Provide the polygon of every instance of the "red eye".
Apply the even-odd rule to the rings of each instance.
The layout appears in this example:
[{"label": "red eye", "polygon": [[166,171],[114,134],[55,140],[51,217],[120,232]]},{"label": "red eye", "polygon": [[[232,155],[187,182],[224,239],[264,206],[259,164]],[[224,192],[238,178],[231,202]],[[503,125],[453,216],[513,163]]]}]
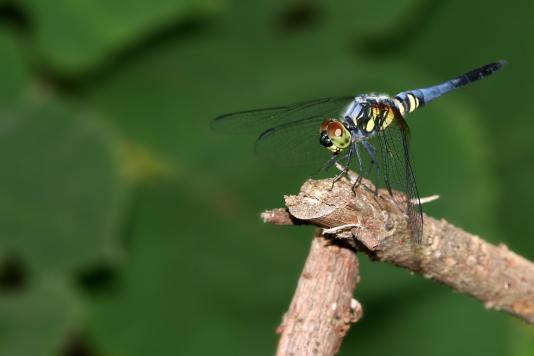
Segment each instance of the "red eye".
[{"label": "red eye", "polygon": [[344,129],[343,125],[341,123],[337,122],[330,122],[330,123],[327,128],[327,133],[329,137],[334,138],[340,137],[343,135]]},{"label": "red eye", "polygon": [[322,123],[320,128],[320,132],[323,132],[327,130],[328,126],[332,121],[332,119],[325,119]]}]

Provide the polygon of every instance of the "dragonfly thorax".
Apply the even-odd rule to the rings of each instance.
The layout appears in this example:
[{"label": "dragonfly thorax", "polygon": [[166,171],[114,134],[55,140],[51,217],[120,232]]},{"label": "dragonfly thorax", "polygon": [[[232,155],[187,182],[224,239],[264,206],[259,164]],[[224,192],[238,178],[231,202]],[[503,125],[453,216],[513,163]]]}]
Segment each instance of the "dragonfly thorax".
[{"label": "dragonfly thorax", "polygon": [[391,98],[385,95],[363,95],[355,98],[354,100],[347,108],[344,115],[344,119],[347,125],[352,128],[353,136],[353,140],[360,141],[376,134],[378,131],[386,129],[393,121],[397,112],[395,104]]}]

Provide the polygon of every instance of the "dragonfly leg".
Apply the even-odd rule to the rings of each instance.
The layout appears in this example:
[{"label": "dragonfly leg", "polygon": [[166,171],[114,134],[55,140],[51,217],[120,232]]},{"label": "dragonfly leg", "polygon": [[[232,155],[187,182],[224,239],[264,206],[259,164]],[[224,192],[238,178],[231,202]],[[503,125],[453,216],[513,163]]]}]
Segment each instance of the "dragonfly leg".
[{"label": "dragonfly leg", "polygon": [[[367,141],[363,141],[362,143],[364,147],[368,153],[371,159],[370,166],[368,170],[367,174],[370,174],[370,172],[373,166],[374,166],[376,170],[377,182],[379,179],[381,174],[380,169],[380,165],[378,161],[376,159],[376,149]],[[378,186],[379,185],[375,184],[375,195],[378,195]]]},{"label": "dragonfly leg", "polygon": [[363,165],[361,156],[359,150],[357,142],[353,142],[352,144],[354,151],[355,151],[358,162],[358,176],[355,182],[352,187],[352,190],[354,194],[356,189],[359,185],[360,185],[363,178]]},{"label": "dragonfly leg", "polygon": [[346,155],[342,157],[338,155],[333,155],[311,176],[314,177],[315,177],[320,174],[320,173],[329,169],[337,162],[342,159],[346,157]]},{"label": "dragonfly leg", "polygon": [[336,182],[347,172],[353,152],[354,148],[352,143],[349,147],[349,151],[347,155],[346,156],[347,158],[345,166],[343,168],[340,173],[336,175],[332,181],[332,185],[331,189],[333,189],[334,185],[335,181]]}]

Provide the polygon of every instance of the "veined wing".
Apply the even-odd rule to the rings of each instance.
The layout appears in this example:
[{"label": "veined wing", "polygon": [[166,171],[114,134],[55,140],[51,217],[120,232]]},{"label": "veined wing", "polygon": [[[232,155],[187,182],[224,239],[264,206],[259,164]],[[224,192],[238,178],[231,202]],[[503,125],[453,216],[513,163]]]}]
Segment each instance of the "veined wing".
[{"label": "veined wing", "polygon": [[409,129],[406,123],[402,117],[396,117],[394,121],[396,124],[391,126],[377,134],[379,144],[380,166],[386,187],[390,190],[393,189],[402,191],[407,195],[407,200],[402,202],[406,207],[407,219],[414,239],[417,243],[421,243],[423,230],[423,218],[421,205],[416,183],[414,169],[409,146]]},{"label": "veined wing", "polygon": [[[263,131],[256,142],[255,149],[255,153],[261,158],[279,165],[312,165],[318,168],[318,163],[323,163],[333,154],[319,144],[319,131],[320,125],[329,113],[315,115],[273,127]],[[338,114],[337,112],[332,112],[330,116]]]},{"label": "veined wing", "polygon": [[341,118],[344,108],[353,100],[351,96],[318,99],[285,106],[238,112],[219,116],[212,123],[212,127],[215,131],[230,133],[255,133],[259,134],[255,149],[257,155],[275,163],[285,165],[299,165],[314,164],[327,159],[332,154],[319,144],[319,130],[321,122],[326,118]]},{"label": "veined wing", "polygon": [[353,98],[352,96],[345,96],[343,97],[334,97],[311,100],[283,106],[258,109],[236,112],[222,115],[217,117],[212,121],[211,126],[215,131],[225,133],[255,133],[259,134],[266,130],[292,122],[301,120],[315,116],[325,115],[334,112],[341,111],[345,105],[348,105]]}]

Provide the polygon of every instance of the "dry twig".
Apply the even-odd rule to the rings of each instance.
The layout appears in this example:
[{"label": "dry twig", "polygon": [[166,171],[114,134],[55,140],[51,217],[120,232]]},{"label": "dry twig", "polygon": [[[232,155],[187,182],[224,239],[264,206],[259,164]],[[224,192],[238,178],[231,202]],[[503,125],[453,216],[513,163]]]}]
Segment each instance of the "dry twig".
[{"label": "dry twig", "polygon": [[[323,232],[334,235],[336,239],[351,242],[355,248],[366,253],[375,260],[387,262],[407,269],[479,299],[489,309],[501,310],[534,324],[534,264],[511,251],[504,245],[495,246],[446,222],[425,216],[423,243],[419,246],[412,241],[404,212],[386,191],[380,191],[377,197],[373,192],[374,188],[371,182],[363,180],[364,187],[358,188],[355,196],[351,190],[351,182],[343,178],[332,187],[331,179],[321,180],[308,180],[302,187],[299,196],[285,196],[286,209],[278,209],[263,213],[264,221],[283,225],[310,224],[323,228]],[[315,325],[306,324],[307,336],[299,336],[299,344],[307,344],[311,347],[316,339],[329,344],[328,338],[335,340],[333,350],[338,347],[345,332],[333,336],[321,329],[323,324],[333,323],[332,314],[311,316],[307,313],[319,313],[316,302],[332,297],[329,289],[317,289],[317,283],[306,279],[308,265],[320,266],[321,260],[331,253],[325,248],[314,248],[313,246],[289,311],[281,327],[283,331],[278,351],[280,355],[303,354],[299,348],[293,348],[296,326],[292,325],[288,334],[288,320],[297,314],[297,322],[311,318]],[[345,276],[358,268],[355,257],[351,265],[346,263],[323,265],[323,269],[331,268],[333,275],[339,274]],[[344,315],[349,309],[345,304],[339,315]],[[352,290],[352,284],[349,288],[337,285],[344,291]],[[322,274],[314,268],[313,276]],[[350,279],[343,277],[348,285]],[[295,307],[300,312],[294,313]]]},{"label": "dry twig", "polygon": [[362,315],[361,305],[352,297],[354,289],[359,278],[358,262],[356,254],[350,249],[334,244],[329,240],[322,237],[319,230],[317,235],[314,239],[293,299],[277,331],[281,335],[276,355],[332,355],[338,351],[342,341],[351,324],[357,321]]}]

